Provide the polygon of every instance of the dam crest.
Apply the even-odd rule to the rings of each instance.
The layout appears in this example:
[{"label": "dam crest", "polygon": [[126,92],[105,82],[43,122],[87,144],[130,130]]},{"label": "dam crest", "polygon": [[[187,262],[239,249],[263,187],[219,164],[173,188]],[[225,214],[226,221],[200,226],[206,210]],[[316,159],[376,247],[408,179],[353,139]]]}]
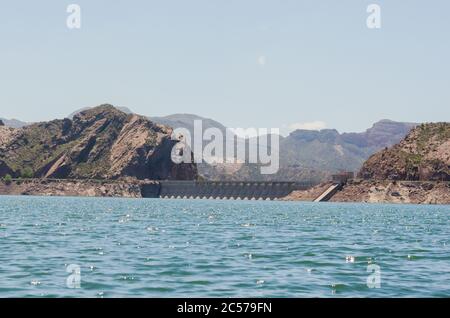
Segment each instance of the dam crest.
[{"label": "dam crest", "polygon": [[276,200],[284,197],[297,190],[305,190],[315,185],[309,182],[270,182],[218,181],[158,181],[141,185],[141,189],[142,197],[148,198],[183,199],[214,199],[247,200]]}]

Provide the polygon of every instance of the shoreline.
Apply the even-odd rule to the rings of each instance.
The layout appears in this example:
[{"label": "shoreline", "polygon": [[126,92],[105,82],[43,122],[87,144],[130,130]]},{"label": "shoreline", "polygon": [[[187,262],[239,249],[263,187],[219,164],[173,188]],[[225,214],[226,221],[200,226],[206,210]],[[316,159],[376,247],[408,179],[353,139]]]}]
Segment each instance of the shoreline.
[{"label": "shoreline", "polygon": [[[350,180],[343,185],[341,190],[336,192],[328,202],[381,203],[392,204],[417,204],[440,205],[450,205],[450,181],[411,181],[403,180],[399,181],[391,180]],[[295,191],[285,198],[286,201],[313,201],[316,196],[333,183],[324,183],[306,191]]]},{"label": "shoreline", "polygon": [[[160,184],[156,181],[130,179],[122,180],[97,180],[63,179],[54,180],[46,179],[16,179],[7,184],[4,180],[0,181],[0,195],[62,197],[60,196],[77,197],[146,198],[159,198]],[[443,205],[450,205],[450,181],[401,181],[379,180],[351,180],[328,201],[335,203],[369,203],[402,204]],[[296,190],[284,197],[275,199],[276,201],[293,202],[312,202],[332,183],[324,183],[304,190]],[[258,201],[255,199],[218,198],[200,197],[178,197],[172,199],[202,199],[240,201]]]},{"label": "shoreline", "polygon": [[118,180],[77,180],[73,179],[69,180],[28,179],[14,180],[7,184],[4,181],[0,181],[0,195],[49,196],[97,197],[111,197],[134,198],[142,198],[142,191],[143,181],[135,180],[120,181]]}]

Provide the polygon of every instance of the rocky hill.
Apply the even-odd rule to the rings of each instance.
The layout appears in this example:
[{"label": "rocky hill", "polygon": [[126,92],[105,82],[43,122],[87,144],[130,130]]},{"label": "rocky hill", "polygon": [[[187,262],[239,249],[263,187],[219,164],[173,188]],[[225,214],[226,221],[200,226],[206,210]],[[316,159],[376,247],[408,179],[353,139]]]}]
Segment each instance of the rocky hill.
[{"label": "rocky hill", "polygon": [[431,123],[419,125],[408,134],[405,139],[398,144],[390,148],[387,148],[371,156],[364,164],[359,173],[360,177],[365,179],[388,180],[438,181],[450,181],[450,123]]},{"label": "rocky hill", "polygon": [[[348,171],[358,171],[362,165],[371,155],[380,150],[400,142],[416,124],[397,122],[389,120],[381,120],[365,131],[360,133],[340,133],[333,129],[326,129],[319,131],[297,130],[285,137],[280,137],[280,169],[276,175],[260,175],[260,167],[256,164],[246,164],[242,163],[209,165],[205,163],[197,165],[198,172],[203,178],[212,180],[291,181],[310,181],[318,183],[329,179],[332,174],[343,170]],[[175,114],[163,117],[152,117],[147,119],[154,123],[175,128],[186,128],[193,134],[195,120],[202,120],[203,129],[212,128],[217,128],[225,135],[226,127],[218,121],[191,114]],[[82,112],[93,111],[88,107],[76,111],[67,117],[73,119]],[[123,107],[115,107],[127,115],[134,114],[130,109]],[[6,120],[5,126],[16,125]],[[240,143],[246,142],[240,138],[235,139]],[[204,141],[204,145],[208,142]]]},{"label": "rocky hill", "polygon": [[24,174],[42,178],[107,179],[115,179],[123,177],[133,177],[139,179],[193,179],[197,177],[197,170],[195,164],[187,164],[175,165],[171,159],[171,150],[176,141],[171,140],[171,128],[154,123],[144,117],[132,114],[127,114],[109,105],[104,105],[88,109],[74,115],[72,119],[64,119],[32,124],[19,129],[0,127],[0,177],[9,174],[16,178]]},{"label": "rocky hill", "polygon": [[[96,107],[84,107],[79,109],[78,109],[73,112],[66,117],[73,120],[74,116],[82,112],[84,112],[88,110],[91,110]],[[126,114],[133,114],[133,113],[129,108],[125,107],[118,106],[114,106],[114,108]]]},{"label": "rocky hill", "polygon": [[330,201],[335,202],[355,202],[378,203],[397,203],[420,204],[450,204],[450,183],[438,181],[403,181],[381,180],[355,180],[349,182],[342,190],[332,197]]}]

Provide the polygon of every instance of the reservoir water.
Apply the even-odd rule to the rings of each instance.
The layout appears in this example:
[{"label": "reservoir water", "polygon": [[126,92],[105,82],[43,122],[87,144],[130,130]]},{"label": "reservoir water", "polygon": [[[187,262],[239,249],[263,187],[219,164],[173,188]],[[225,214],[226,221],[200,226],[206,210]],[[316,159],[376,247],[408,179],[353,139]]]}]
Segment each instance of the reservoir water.
[{"label": "reservoir water", "polygon": [[450,206],[438,206],[278,202],[89,198],[5,196],[0,198],[0,297],[392,297],[450,297]]}]

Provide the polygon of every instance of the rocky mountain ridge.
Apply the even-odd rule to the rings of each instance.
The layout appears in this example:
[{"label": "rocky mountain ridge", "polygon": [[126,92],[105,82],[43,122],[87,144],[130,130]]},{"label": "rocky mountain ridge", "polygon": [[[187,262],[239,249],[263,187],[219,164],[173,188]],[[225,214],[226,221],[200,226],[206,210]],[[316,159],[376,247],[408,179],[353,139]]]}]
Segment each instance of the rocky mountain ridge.
[{"label": "rocky mountain ridge", "polygon": [[387,148],[371,156],[364,164],[359,172],[359,176],[365,179],[388,180],[434,181],[450,181],[450,123],[443,122],[441,123],[430,123],[419,125],[414,129],[399,143],[390,148]]},{"label": "rocky mountain ridge", "polygon": [[[258,164],[248,164],[242,163],[210,165],[205,163],[197,164],[198,172],[203,178],[212,180],[285,181],[302,181],[307,180],[315,182],[321,182],[329,179],[331,174],[341,171],[358,171],[366,159],[378,151],[399,142],[417,124],[397,122],[389,120],[381,120],[365,131],[358,133],[341,133],[333,129],[325,129],[320,131],[302,130],[297,130],[285,137],[280,136],[280,170],[274,175],[261,175]],[[175,114],[162,117],[145,117],[152,122],[173,128],[185,128],[191,132],[192,137],[194,133],[194,120],[202,120],[203,129],[212,128],[217,128],[225,135],[226,127],[218,121],[191,114]],[[74,112],[67,117],[72,118],[81,113],[93,109],[88,107]],[[125,107],[115,107],[127,115],[133,115],[133,111]],[[237,142],[245,142],[242,138],[237,138]]]},{"label": "rocky mountain ridge", "polygon": [[0,127],[0,177],[9,174],[14,177],[18,177],[26,173],[38,178],[110,179],[115,179],[123,177],[133,177],[139,179],[194,179],[198,176],[195,164],[174,164],[171,159],[171,151],[177,141],[171,140],[171,128],[154,123],[144,117],[133,114],[127,114],[109,105],[102,105],[78,113],[72,118],[32,124],[19,129]]}]

